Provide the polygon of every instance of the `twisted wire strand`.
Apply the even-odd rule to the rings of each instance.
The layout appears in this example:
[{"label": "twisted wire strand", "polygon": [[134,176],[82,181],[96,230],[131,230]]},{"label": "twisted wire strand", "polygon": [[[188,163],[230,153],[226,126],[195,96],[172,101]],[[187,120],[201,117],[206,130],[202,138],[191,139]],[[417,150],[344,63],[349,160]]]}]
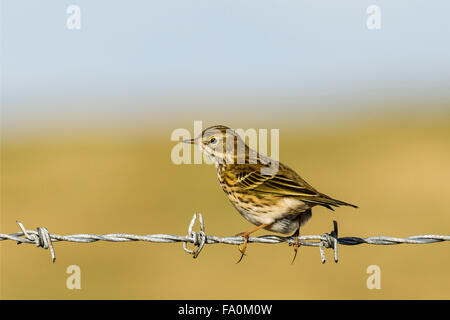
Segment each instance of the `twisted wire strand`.
[{"label": "twisted wire strand", "polygon": [[[53,243],[62,241],[80,243],[90,243],[99,241],[118,242],[126,242],[139,241],[159,243],[166,243],[183,242],[183,250],[197,258],[205,244],[218,244],[239,245],[244,243],[244,238],[240,236],[224,237],[219,237],[206,234],[204,230],[204,223],[202,215],[199,212],[198,219],[200,228],[199,232],[193,231],[194,226],[197,219],[197,214],[194,214],[188,228],[188,232],[186,236],[162,234],[139,235],[120,233],[114,233],[101,235],[91,234],[60,235],[51,233],[45,228],[38,228],[35,230],[26,230],[21,222],[17,222],[22,231],[20,232],[9,234],[0,233],[0,241],[9,240],[16,241],[17,243],[34,244],[45,249],[50,249],[53,263],[56,258]],[[446,241],[450,241],[450,235],[420,235],[403,238],[383,236],[376,236],[364,238],[356,237],[338,237],[337,221],[334,221],[334,229],[329,233],[322,235],[307,235],[298,237],[299,244],[305,246],[315,246],[320,248],[321,259],[323,264],[326,261],[324,252],[324,248],[330,248],[334,250],[334,261],[338,261],[337,249],[339,245],[357,245],[362,244],[381,245],[414,244],[427,244]],[[257,237],[249,237],[248,243],[276,244],[284,242],[292,244],[296,243],[296,237],[285,237],[274,235],[265,235]],[[196,248],[193,250],[188,248],[187,243],[193,244]]]}]

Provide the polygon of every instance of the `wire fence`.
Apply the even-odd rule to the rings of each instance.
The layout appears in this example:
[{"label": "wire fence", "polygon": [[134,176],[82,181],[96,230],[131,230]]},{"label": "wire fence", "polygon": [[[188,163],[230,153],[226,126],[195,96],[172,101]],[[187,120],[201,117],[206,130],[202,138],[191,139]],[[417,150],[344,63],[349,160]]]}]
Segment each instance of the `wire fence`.
[{"label": "wire fence", "polygon": [[[188,253],[193,255],[196,259],[206,244],[218,244],[239,245],[244,243],[245,239],[241,236],[223,237],[219,237],[206,234],[202,214],[194,215],[189,225],[187,236],[164,234],[140,235],[117,233],[100,235],[94,234],[87,234],[61,235],[49,233],[47,229],[39,227],[35,230],[26,230],[22,223],[18,221],[17,222],[22,231],[11,234],[6,234],[0,233],[0,241],[8,240],[17,241],[18,244],[24,243],[29,244],[34,244],[45,249],[50,249],[52,260],[54,263],[56,259],[53,243],[63,241],[81,243],[90,243],[99,241],[118,242],[145,241],[145,242],[166,243],[182,242],[184,250]],[[334,261],[338,263],[338,245],[356,245],[363,244],[380,245],[413,244],[426,244],[446,241],[450,241],[450,235],[421,235],[404,238],[381,236],[377,236],[364,238],[354,237],[338,237],[338,229],[337,222],[333,220],[334,228],[330,233],[326,233],[322,235],[307,235],[298,237],[298,244],[305,246],[312,246],[319,247],[322,263],[326,262],[324,248],[331,248],[334,252]],[[274,235],[264,235],[257,237],[248,237],[248,243],[252,243],[275,244],[285,242],[292,244],[296,243],[296,237],[285,237]],[[199,231],[193,231],[197,217],[199,224]],[[193,250],[188,248],[187,243],[193,244],[196,248]]]}]

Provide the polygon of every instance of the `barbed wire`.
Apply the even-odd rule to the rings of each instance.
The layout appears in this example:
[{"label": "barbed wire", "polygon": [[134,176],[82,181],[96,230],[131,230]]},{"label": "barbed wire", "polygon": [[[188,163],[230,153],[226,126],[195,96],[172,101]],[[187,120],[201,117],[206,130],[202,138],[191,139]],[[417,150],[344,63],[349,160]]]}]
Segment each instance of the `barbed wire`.
[{"label": "barbed wire", "polygon": [[[17,241],[17,243],[34,244],[45,249],[50,249],[52,260],[54,263],[56,259],[53,243],[63,241],[81,243],[90,243],[99,241],[118,242],[122,242],[141,241],[159,243],[167,243],[182,242],[184,250],[195,258],[197,258],[205,244],[220,244],[239,245],[244,243],[245,239],[241,236],[223,237],[219,237],[206,234],[204,225],[203,216],[198,213],[199,231],[192,231],[197,220],[197,214],[194,215],[189,225],[187,235],[183,236],[164,234],[138,235],[119,233],[106,234],[102,235],[92,234],[87,234],[61,235],[49,233],[47,229],[39,227],[35,230],[26,230],[22,223],[18,221],[17,222],[22,231],[11,234],[6,234],[0,233],[0,241],[8,240]],[[324,248],[331,248],[334,252],[334,261],[338,263],[338,245],[354,245],[365,244],[380,245],[413,244],[426,244],[446,241],[450,241],[450,235],[421,235],[404,238],[381,236],[377,236],[364,238],[354,237],[338,237],[338,231],[337,222],[333,221],[334,228],[330,233],[326,233],[322,235],[314,235],[298,236],[298,242],[300,246],[319,246],[322,264],[326,262]],[[292,244],[296,243],[296,237],[285,237],[274,235],[264,235],[257,237],[248,237],[248,243],[252,243],[275,244],[285,242]],[[193,244],[196,248],[192,250],[188,248],[187,243]]]}]

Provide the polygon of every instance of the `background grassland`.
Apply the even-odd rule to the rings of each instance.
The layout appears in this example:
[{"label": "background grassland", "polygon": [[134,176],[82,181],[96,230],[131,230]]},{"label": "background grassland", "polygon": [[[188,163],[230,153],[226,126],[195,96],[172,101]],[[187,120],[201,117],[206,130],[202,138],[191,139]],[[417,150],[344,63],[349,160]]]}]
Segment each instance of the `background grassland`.
[{"label": "background grassland", "polygon": [[[1,254],[0,291],[2,299],[22,298],[189,299],[324,299],[450,298],[450,243],[422,245],[370,246],[340,247],[340,261],[336,265],[331,258],[331,251],[327,251],[328,262],[322,266],[318,248],[301,248],[295,264],[290,264],[293,252],[287,244],[269,245],[251,244],[242,263],[234,264],[239,256],[236,246],[208,245],[196,261],[183,252],[182,244],[110,243],[100,242],[91,244],[55,243],[57,258],[55,265],[51,263],[49,253],[30,245],[18,246],[9,240],[0,243]],[[62,234],[118,232],[140,234],[166,233],[183,235],[194,212],[203,212],[207,233],[219,236],[232,235],[251,227],[232,207],[218,185],[213,167],[206,165],[174,165],[169,158],[174,143],[169,140],[173,127],[167,126],[168,130],[127,135],[81,131],[70,136],[44,135],[27,139],[10,137],[3,140],[1,158],[1,232],[18,232],[17,219],[30,229],[44,225],[51,232]],[[313,218],[302,231],[303,234],[322,234],[331,230],[333,218],[339,222],[341,236],[365,236],[388,235],[401,237],[422,234],[450,234],[450,117],[446,115],[434,118],[354,120],[326,126],[296,127],[290,124],[280,128],[280,158],[321,191],[337,198],[359,205],[361,209],[341,208],[334,213],[324,208],[313,209]],[[82,290],[66,290],[66,268],[73,264],[80,265],[82,274]],[[366,285],[366,268],[373,263],[381,267],[381,290],[367,290]]]}]

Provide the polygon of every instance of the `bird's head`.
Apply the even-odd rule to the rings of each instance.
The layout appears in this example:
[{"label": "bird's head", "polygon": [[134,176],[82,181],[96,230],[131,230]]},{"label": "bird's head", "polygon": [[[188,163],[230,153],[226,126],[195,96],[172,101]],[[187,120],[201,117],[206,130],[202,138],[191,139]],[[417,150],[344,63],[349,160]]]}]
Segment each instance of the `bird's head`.
[{"label": "bird's head", "polygon": [[193,139],[183,140],[183,142],[197,145],[203,153],[207,154],[216,165],[227,163],[235,163],[239,153],[245,156],[248,151],[248,147],[238,134],[234,130],[222,125],[215,125],[204,130],[201,135]]}]

